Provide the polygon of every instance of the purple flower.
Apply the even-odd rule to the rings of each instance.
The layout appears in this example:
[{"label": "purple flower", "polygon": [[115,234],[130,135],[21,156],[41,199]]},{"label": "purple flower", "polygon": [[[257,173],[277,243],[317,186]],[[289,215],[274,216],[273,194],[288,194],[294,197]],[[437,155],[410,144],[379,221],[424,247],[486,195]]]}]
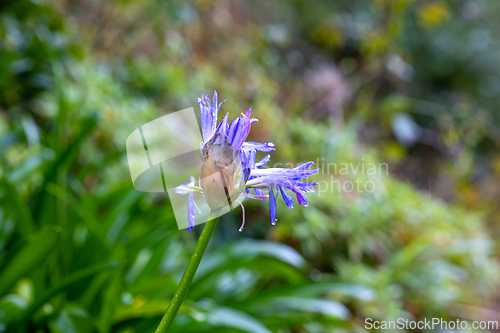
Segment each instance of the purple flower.
[{"label": "purple flower", "polygon": [[[313,182],[305,182],[301,181],[319,170],[309,168],[314,162],[308,162],[291,169],[283,168],[264,168],[270,160],[269,154],[256,163],[256,151],[271,152],[275,150],[273,143],[245,142],[253,123],[258,122],[256,118],[251,118],[251,108],[229,123],[227,113],[217,127],[217,118],[220,107],[223,102],[217,104],[218,100],[217,92],[214,92],[212,105],[207,94],[203,94],[199,100],[203,140],[200,151],[201,157],[199,172],[199,186],[195,185],[195,177],[190,177],[189,182],[176,187],[175,193],[182,195],[188,195],[188,230],[192,230],[195,224],[194,203],[193,192],[201,192],[212,210],[227,206],[233,209],[235,202],[241,205],[244,213],[243,205],[236,199],[242,194],[247,198],[262,200],[269,199],[269,203],[271,222],[274,226],[276,219],[276,202],[279,192],[289,209],[294,209],[293,198],[286,192],[286,188],[294,193],[299,204],[307,207],[308,203],[304,193],[313,192],[309,187],[318,184]],[[242,231],[245,220],[243,216],[243,224],[239,231]],[[264,189],[268,189],[268,195],[265,195]],[[252,189],[254,194],[249,193]]]}]

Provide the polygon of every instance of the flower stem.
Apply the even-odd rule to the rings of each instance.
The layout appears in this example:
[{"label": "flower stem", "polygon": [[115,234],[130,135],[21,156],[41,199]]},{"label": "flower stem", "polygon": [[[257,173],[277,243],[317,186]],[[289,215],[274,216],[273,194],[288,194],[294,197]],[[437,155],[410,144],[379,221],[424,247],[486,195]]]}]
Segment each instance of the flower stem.
[{"label": "flower stem", "polygon": [[[218,221],[218,215],[219,209],[211,211],[207,221],[203,229],[193,252],[178,286],[166,311],[160,323],[155,332],[156,333],[163,333],[167,332],[175,317],[187,293],[207,246]],[[217,216],[214,219],[213,216]]]}]

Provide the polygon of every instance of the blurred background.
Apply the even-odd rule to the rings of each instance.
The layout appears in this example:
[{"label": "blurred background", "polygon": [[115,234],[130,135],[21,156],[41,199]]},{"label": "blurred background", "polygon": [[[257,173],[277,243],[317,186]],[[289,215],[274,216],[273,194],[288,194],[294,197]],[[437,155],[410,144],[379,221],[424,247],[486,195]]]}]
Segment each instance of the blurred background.
[{"label": "blurred background", "polygon": [[[253,141],[273,141],[277,148],[269,163],[300,163],[313,160],[320,166],[335,163],[338,167],[310,178],[331,185],[308,196],[310,206],[290,210],[280,201],[275,226],[270,223],[267,203],[246,201],[246,229],[240,234],[241,210],[222,216],[183,306],[170,332],[364,332],[366,319],[383,320],[436,318],[470,320],[500,320],[499,264],[500,196],[500,79],[500,2],[493,0],[391,0],[285,1],[201,0],[197,1],[5,0],[0,3],[0,332],[128,332],[153,332],[168,305],[202,228],[178,231],[167,195],[140,192],[133,188],[126,159],[125,140],[134,129],[162,115],[193,106],[198,113],[197,96],[217,90],[226,103],[221,108],[233,118],[253,106],[253,116],[259,118],[248,138]],[[386,165],[388,172],[340,172],[341,163]],[[330,184],[360,181],[374,185],[374,190],[344,190]]]}]

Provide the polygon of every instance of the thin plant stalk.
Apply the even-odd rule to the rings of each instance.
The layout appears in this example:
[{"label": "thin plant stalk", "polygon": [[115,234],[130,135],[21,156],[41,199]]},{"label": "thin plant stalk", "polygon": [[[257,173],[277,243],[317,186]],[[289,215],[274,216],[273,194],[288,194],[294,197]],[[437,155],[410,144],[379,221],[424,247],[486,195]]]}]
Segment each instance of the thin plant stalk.
[{"label": "thin plant stalk", "polygon": [[[179,284],[165,313],[160,323],[155,332],[156,333],[163,333],[167,332],[173,321],[186,295],[194,277],[213,232],[218,222],[218,210],[212,210],[204,227],[189,261]],[[214,219],[213,216],[217,216]]]}]

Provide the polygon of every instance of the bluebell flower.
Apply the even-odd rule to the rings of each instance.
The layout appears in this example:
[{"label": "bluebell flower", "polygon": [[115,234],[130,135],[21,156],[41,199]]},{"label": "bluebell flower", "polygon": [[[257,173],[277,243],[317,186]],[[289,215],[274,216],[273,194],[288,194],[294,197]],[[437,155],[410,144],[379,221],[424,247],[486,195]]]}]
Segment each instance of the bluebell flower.
[{"label": "bluebell flower", "polygon": [[[259,120],[251,117],[251,108],[230,123],[228,121],[228,113],[217,126],[217,119],[220,107],[224,101],[218,103],[218,96],[215,90],[211,104],[209,96],[203,93],[199,100],[203,141],[200,145],[201,160],[200,161],[198,187],[194,177],[189,177],[189,182],[180,185],[175,188],[175,193],[182,195],[188,195],[188,230],[192,230],[195,224],[195,211],[194,192],[201,192],[211,209],[216,209],[228,206],[233,209],[236,203],[241,205],[243,213],[243,223],[239,231],[242,231],[245,222],[243,205],[236,199],[241,195],[250,198],[264,201],[269,200],[270,217],[273,226],[276,222],[276,201],[280,193],[288,209],[294,209],[293,199],[284,189],[291,190],[295,195],[299,205],[308,206],[305,193],[312,192],[311,186],[318,184],[314,182],[303,182],[302,180],[315,173],[319,169],[309,169],[313,162],[308,162],[291,169],[283,168],[264,168],[270,160],[270,154],[256,162],[256,151],[271,152],[275,150],[274,144],[270,142],[264,143],[245,141],[250,131],[252,124]],[[268,195],[263,191],[267,189]]]}]

